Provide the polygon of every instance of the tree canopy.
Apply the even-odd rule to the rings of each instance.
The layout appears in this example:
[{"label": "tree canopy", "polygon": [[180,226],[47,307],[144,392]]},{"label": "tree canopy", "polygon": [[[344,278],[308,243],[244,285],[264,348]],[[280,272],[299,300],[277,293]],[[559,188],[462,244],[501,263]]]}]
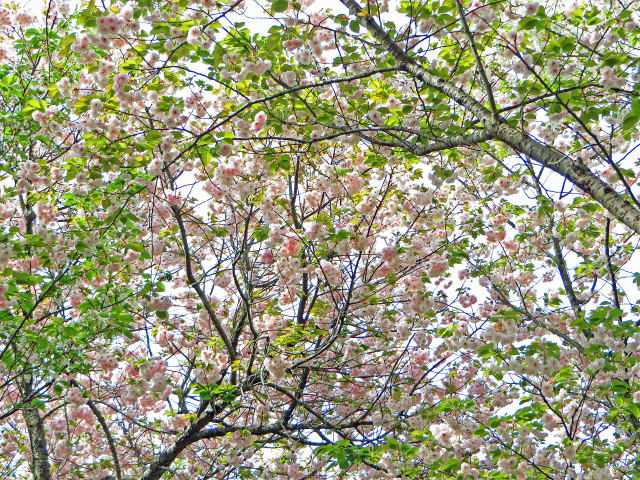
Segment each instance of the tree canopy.
[{"label": "tree canopy", "polygon": [[36,14],[5,3],[0,14],[0,477],[33,480],[378,479],[631,479],[640,476],[640,304],[638,166],[640,106],[640,7],[636,0],[527,3],[473,0],[340,0],[329,6],[306,0],[141,0],[68,4],[51,0]]}]

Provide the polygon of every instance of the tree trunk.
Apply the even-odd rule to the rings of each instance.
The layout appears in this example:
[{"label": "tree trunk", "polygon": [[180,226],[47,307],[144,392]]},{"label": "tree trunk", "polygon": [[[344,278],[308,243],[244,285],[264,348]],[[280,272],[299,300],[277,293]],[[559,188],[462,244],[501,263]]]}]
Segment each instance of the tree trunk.
[{"label": "tree trunk", "polygon": [[34,476],[34,480],[51,480],[50,466],[44,426],[43,421],[37,407],[29,404],[22,409],[23,416],[26,423],[29,436],[32,455],[31,469]]}]

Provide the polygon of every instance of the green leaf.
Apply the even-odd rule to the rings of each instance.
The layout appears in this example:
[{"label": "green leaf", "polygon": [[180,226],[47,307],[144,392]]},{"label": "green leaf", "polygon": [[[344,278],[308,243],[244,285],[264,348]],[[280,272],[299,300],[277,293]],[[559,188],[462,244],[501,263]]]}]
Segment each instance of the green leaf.
[{"label": "green leaf", "polygon": [[573,51],[576,47],[576,42],[570,38],[566,37],[562,37],[559,42],[562,50],[562,51],[567,52],[567,53]]},{"label": "green leaf", "polygon": [[43,111],[47,108],[47,104],[43,100],[39,99],[28,99],[26,103],[27,105],[32,107],[37,110],[42,111]]},{"label": "green leaf", "polygon": [[572,371],[570,366],[564,366],[558,371],[554,377],[554,380],[556,383],[561,382],[565,380],[570,377]]},{"label": "green leaf", "polygon": [[497,428],[502,422],[502,418],[500,417],[493,417],[488,420],[488,424],[490,428]]},{"label": "green leaf", "polygon": [[611,385],[609,389],[613,392],[617,393],[624,394],[628,392],[630,388],[627,382],[625,382],[615,378],[611,380]]},{"label": "green leaf", "polygon": [[640,418],[640,406],[637,405],[639,404],[632,403],[630,404],[629,404],[627,408],[628,410],[634,417],[639,418]]},{"label": "green leaf", "polygon": [[621,317],[623,315],[623,311],[622,310],[618,308],[614,308],[609,311],[607,315],[607,319],[610,320],[614,320]]},{"label": "green leaf", "polygon": [[637,114],[632,112],[627,115],[624,119],[622,123],[622,128],[626,130],[629,130],[634,128],[640,121],[640,114]]},{"label": "green leaf", "polygon": [[533,17],[525,17],[520,20],[520,21],[519,25],[520,29],[527,30],[533,29],[537,27],[540,22],[541,21],[537,18]]},{"label": "green leaf", "polygon": [[275,0],[272,4],[273,13],[274,12],[283,12],[287,10],[288,6],[288,0]]},{"label": "green leaf", "polygon": [[41,278],[35,275],[29,274],[24,272],[14,271],[12,273],[12,277],[15,283],[20,284],[32,286],[39,284],[41,280]]},{"label": "green leaf", "polygon": [[260,227],[255,229],[253,233],[253,237],[254,237],[256,241],[261,242],[265,241],[269,236],[269,227],[267,226],[262,226]]}]

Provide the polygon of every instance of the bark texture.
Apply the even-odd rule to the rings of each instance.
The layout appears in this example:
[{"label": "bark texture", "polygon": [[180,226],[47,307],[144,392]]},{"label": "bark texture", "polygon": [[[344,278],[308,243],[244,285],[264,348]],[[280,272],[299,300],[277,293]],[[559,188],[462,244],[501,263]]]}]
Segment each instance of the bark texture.
[{"label": "bark texture", "polygon": [[51,480],[51,475],[48,450],[46,440],[44,425],[37,407],[29,404],[22,409],[23,416],[27,427],[33,459],[32,460],[31,469],[34,476],[34,480]]}]

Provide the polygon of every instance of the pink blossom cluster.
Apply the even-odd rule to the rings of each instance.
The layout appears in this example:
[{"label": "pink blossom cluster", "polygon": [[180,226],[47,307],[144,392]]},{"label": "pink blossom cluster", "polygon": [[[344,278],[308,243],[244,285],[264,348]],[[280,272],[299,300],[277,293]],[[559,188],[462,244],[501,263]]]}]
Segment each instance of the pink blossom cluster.
[{"label": "pink blossom cluster", "polygon": [[266,112],[262,111],[255,115],[254,120],[252,126],[255,131],[259,131],[263,129],[266,124],[267,118]]},{"label": "pink blossom cluster", "polygon": [[116,92],[122,92],[129,81],[129,76],[126,72],[122,72],[117,74],[116,74],[113,79],[113,87]]},{"label": "pink blossom cluster", "polygon": [[540,5],[536,2],[531,2],[533,3],[529,3],[524,6],[524,16],[529,17],[534,15],[538,12]]},{"label": "pink blossom cluster", "polygon": [[3,283],[0,283],[0,311],[3,311],[10,307],[10,303],[6,297],[6,293],[8,289],[8,285]]},{"label": "pink blossom cluster", "polygon": [[311,64],[313,60],[313,56],[311,51],[307,49],[300,49],[295,52],[294,57],[297,63],[302,64]]},{"label": "pink blossom cluster", "polygon": [[224,196],[226,192],[226,187],[214,181],[208,181],[203,187],[206,193],[210,195],[213,200],[217,201],[221,200]]},{"label": "pink blossom cluster", "polygon": [[207,114],[207,109],[212,106],[212,100],[206,100],[202,94],[203,93],[194,93],[185,99],[185,107],[190,109],[195,107],[196,111],[195,113],[199,117],[203,117]]},{"label": "pink blossom cluster", "polygon": [[117,16],[113,15],[98,18],[97,21],[98,32],[102,34],[115,35],[119,32],[124,23],[122,19]]},{"label": "pink blossom cluster", "polygon": [[97,363],[103,371],[109,372],[116,369],[118,365],[118,361],[112,353],[106,353],[99,355],[97,359]]},{"label": "pink blossom cluster", "polygon": [[192,45],[197,45],[201,44],[202,40],[202,33],[200,27],[196,26],[194,26],[189,29],[187,36],[187,42]]},{"label": "pink blossom cluster", "polygon": [[27,160],[19,164],[19,177],[23,180],[34,183],[38,182],[41,178],[37,175],[41,168],[39,164],[33,161]]},{"label": "pink blossom cluster", "polygon": [[303,40],[299,38],[292,38],[294,39],[289,39],[282,42],[284,47],[292,51],[297,49],[303,46]]},{"label": "pink blossom cluster", "polygon": [[72,453],[72,449],[69,441],[65,439],[59,439],[55,444],[52,452],[55,457],[61,459],[65,459],[70,457]]},{"label": "pink blossom cluster", "polygon": [[91,42],[91,37],[86,34],[84,35],[80,35],[77,39],[71,46],[71,50],[76,53],[85,53],[89,51],[90,46]]},{"label": "pink blossom cluster", "polygon": [[[228,187],[232,185],[234,178],[235,178],[244,174],[239,157],[230,158],[228,163],[222,163],[217,166],[215,170],[215,177],[221,186]],[[231,146],[227,144],[222,144],[219,150],[226,146]]]},{"label": "pink blossom cluster", "polygon": [[0,7],[0,27],[11,26],[13,23],[13,17],[12,12],[8,9],[4,7]]},{"label": "pink blossom cluster", "polygon": [[315,35],[309,43],[310,48],[312,53],[317,57],[321,57],[323,53],[327,51],[334,50],[336,46],[334,41],[332,32],[329,30],[319,30]]},{"label": "pink blossom cluster", "polygon": [[271,69],[272,65],[271,60],[261,60],[256,62],[252,62],[242,58],[242,67],[236,78],[240,80],[244,79],[249,73],[253,73],[257,75],[264,75],[267,71]]},{"label": "pink blossom cluster", "polygon": [[170,296],[165,296],[161,297],[157,296],[142,302],[145,307],[152,310],[163,311],[167,311],[172,305],[172,300]]},{"label": "pink blossom cluster", "polygon": [[453,430],[449,424],[445,423],[436,423],[438,424],[433,424],[428,428],[433,435],[436,441],[446,446],[451,446],[455,440],[455,435]]},{"label": "pink blossom cluster", "polygon": [[473,0],[468,7],[469,13],[469,18],[474,24],[474,28],[476,32],[483,32],[489,29],[494,21],[499,15],[499,8],[496,8],[496,5],[491,3],[485,4],[480,0]]},{"label": "pink blossom cluster", "polygon": [[372,110],[374,111],[369,112],[368,116],[371,121],[376,124],[382,124],[384,121],[384,117],[381,112],[377,110]]},{"label": "pink blossom cluster", "polygon": [[299,253],[301,248],[301,245],[299,240],[293,237],[286,237],[282,245],[281,254],[286,257],[290,257],[295,255]]},{"label": "pink blossom cluster", "polygon": [[285,375],[286,369],[291,368],[292,362],[288,359],[284,358],[280,356],[273,356],[275,357],[265,359],[265,367],[274,380],[278,380],[282,379]]},{"label": "pink blossom cluster", "polygon": [[81,405],[69,405],[67,414],[70,421],[74,422],[78,422],[83,420],[87,422],[91,422],[95,420],[94,414],[89,406],[85,404]]},{"label": "pink blossom cluster", "polygon": [[203,385],[211,385],[217,382],[220,378],[221,369],[216,365],[206,365],[202,367],[198,367],[193,369],[193,376],[197,382]]},{"label": "pink blossom cluster", "polygon": [[221,143],[217,150],[217,153],[222,156],[227,156],[231,154],[233,150],[233,146],[227,143]]},{"label": "pink blossom cluster", "polygon": [[325,279],[331,285],[340,285],[342,282],[342,274],[338,268],[333,264],[327,260],[320,260],[320,265],[317,273],[321,278]]},{"label": "pink blossom cluster", "polygon": [[604,67],[600,72],[600,80],[603,86],[610,89],[616,88],[620,88],[625,85],[626,82],[623,78],[616,76],[613,69],[608,67]]},{"label": "pink blossom cluster", "polygon": [[[24,11],[20,11],[22,12],[18,12],[15,16],[15,22],[22,26],[27,26],[33,23],[37,20],[36,16]],[[2,21],[0,18],[0,22]],[[1,12],[0,15],[1,17]]]},{"label": "pink blossom cluster", "polygon": [[350,172],[347,176],[344,181],[345,187],[347,191],[350,195],[354,195],[362,189],[364,185],[364,181],[361,175],[357,172]]}]

